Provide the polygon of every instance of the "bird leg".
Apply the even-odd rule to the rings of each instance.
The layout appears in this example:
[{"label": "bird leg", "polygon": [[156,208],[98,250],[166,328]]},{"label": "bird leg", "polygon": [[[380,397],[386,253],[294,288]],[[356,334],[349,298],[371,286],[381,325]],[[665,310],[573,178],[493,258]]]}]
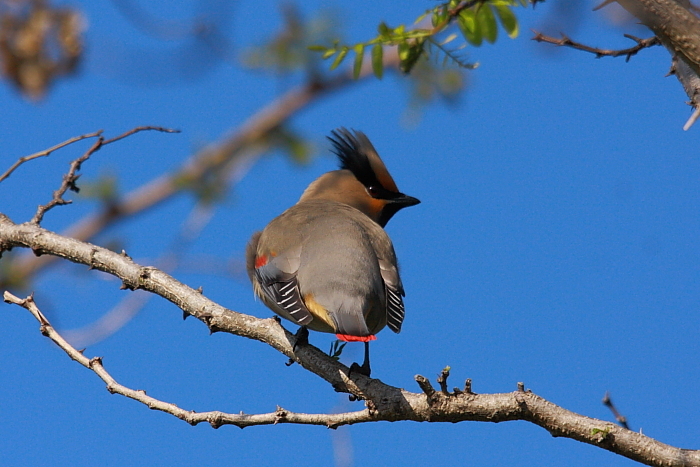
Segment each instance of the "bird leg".
[{"label": "bird leg", "polygon": [[[296,333],[294,334],[295,338],[295,341],[293,345],[293,352],[296,352],[298,346],[302,345],[306,345],[309,343],[308,340],[309,332],[306,326],[300,326]],[[290,366],[295,363],[294,359],[290,358],[288,362],[284,365]]]},{"label": "bird leg", "polygon": [[356,363],[353,363],[350,368],[350,373],[356,373],[361,374],[365,376],[370,377],[371,372],[369,356],[369,342],[364,342],[365,348],[364,361],[361,366]]},{"label": "bird leg", "polygon": [[300,326],[295,335],[295,342],[293,346],[293,351],[296,351],[297,347],[301,345],[306,345],[310,342],[308,340],[309,332],[306,326]]}]

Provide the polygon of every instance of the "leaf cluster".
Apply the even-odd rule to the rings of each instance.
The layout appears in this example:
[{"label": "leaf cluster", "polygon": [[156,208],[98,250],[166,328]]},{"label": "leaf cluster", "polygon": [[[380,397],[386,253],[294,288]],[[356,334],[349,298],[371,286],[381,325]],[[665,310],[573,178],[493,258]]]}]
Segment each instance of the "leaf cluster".
[{"label": "leaf cluster", "polygon": [[[473,68],[477,65],[465,61],[458,52],[468,44],[479,47],[484,40],[493,44],[498,38],[498,22],[510,38],[516,38],[519,32],[518,20],[512,8],[519,6],[527,7],[528,0],[451,0],[426,11],[414,21],[416,28],[409,28],[404,25],[392,28],[383,22],[378,25],[378,35],[370,40],[352,45],[341,45],[338,39],[329,47],[316,44],[308,49],[322,53],[322,59],[332,59],[330,70],[337,68],[347,57],[350,53],[354,53],[353,76],[358,79],[362,69],[366,51],[370,50],[372,70],[378,79],[383,78],[384,68],[383,61],[384,47],[392,46],[397,47],[401,71],[407,74],[411,72],[419,59],[442,55],[444,64],[451,62],[462,68]],[[461,35],[465,42],[456,48],[448,48],[448,45]],[[427,17],[431,18],[430,27],[425,27]],[[460,34],[449,30],[456,29]]]}]

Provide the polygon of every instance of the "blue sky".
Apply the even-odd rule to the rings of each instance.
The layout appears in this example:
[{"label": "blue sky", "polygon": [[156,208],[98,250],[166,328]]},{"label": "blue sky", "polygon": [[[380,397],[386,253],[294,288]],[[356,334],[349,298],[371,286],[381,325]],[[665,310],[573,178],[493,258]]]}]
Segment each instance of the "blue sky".
[{"label": "blue sky", "polygon": [[[698,128],[681,131],[690,112],[681,86],[668,72],[669,54],[659,47],[641,52],[628,63],[535,43],[529,31],[557,18],[553,1],[519,13],[522,35],[466,51],[481,67],[467,75],[469,86],[456,105],[429,104],[415,124],[406,124],[408,81],[390,72],[382,81],[369,79],[320,99],[290,119],[290,127],[317,144],[312,162],[300,166],[276,151],[258,160],[220,204],[199,238],[189,246],[174,276],[228,308],[264,318],[272,315],[254,296],[239,266],[248,237],[296,201],[309,182],[336,166],[324,136],[340,126],[362,130],[371,138],[401,190],[423,202],[396,215],[388,225],[402,268],[407,314],[401,335],[383,331],[372,347],[373,377],[416,392],[415,373],[434,378],[446,364],[452,367],[451,387],[471,377],[475,392],[513,392],[518,381],[555,404],[591,417],[613,420],[600,400],[607,390],[634,429],[679,448],[699,448],[697,391],[700,332],[699,190]],[[630,461],[600,449],[552,436],[526,422],[440,424],[378,423],[328,430],[314,426],[197,428],[106,391],[102,382],[43,337],[31,315],[16,306],[1,306],[0,447],[4,465],[66,466],[279,465],[475,465],[633,465]],[[143,133],[105,148],[83,165],[83,181],[113,174],[124,193],[183,163],[192,151],[232,131],[252,114],[298,82],[218,61],[182,42],[163,43],[138,32],[108,1],[82,4],[88,19],[86,59],[79,75],[59,81],[42,103],[27,103],[6,82],[0,88],[3,118],[0,122],[2,166],[73,136],[103,129],[109,137],[143,124],[179,128],[180,134]],[[210,336],[203,323],[183,319],[175,306],[156,296],[118,332],[86,349],[86,356],[103,356],[106,368],[123,384],[190,410],[265,413],[279,405],[293,411],[328,412],[360,409],[322,381],[264,345],[221,333]],[[132,293],[119,290],[119,282],[81,266],[62,264],[38,276],[33,288],[39,305],[60,331],[74,330],[93,322]],[[195,202],[185,193],[148,212],[114,226],[93,241],[104,246],[118,242],[138,263],[153,264],[172,241]],[[0,186],[1,209],[17,223],[30,219],[38,203],[47,202],[69,163],[88,146],[77,145],[24,165]],[[277,5],[210,3],[210,10],[230,37],[234,55],[268,38],[282,23]],[[371,38],[379,21],[410,23],[430,2],[388,0],[333,4],[349,41]],[[603,13],[590,13],[593,3],[575,13],[579,22],[565,31],[581,41],[608,48],[630,46],[622,32],[648,37],[640,28],[617,29]],[[95,201],[74,197],[76,204],[49,212],[43,226],[60,231],[96,207]],[[159,12],[156,2],[143,2],[155,14],[187,17],[195,8],[185,1],[182,11]],[[342,358],[348,363],[361,358],[361,345],[349,345]],[[325,350],[333,338],[312,332],[311,342]],[[306,1],[302,10],[309,16],[327,3]],[[211,274],[228,263],[234,274]]]}]

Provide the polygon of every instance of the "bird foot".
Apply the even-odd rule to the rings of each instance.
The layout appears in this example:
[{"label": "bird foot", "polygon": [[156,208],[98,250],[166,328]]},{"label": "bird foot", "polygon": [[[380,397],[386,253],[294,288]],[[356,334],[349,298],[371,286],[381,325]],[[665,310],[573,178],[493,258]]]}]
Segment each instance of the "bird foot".
[{"label": "bird foot", "polygon": [[[298,346],[305,345],[309,344],[308,338],[309,334],[308,330],[305,326],[301,326],[295,334],[295,341],[293,345],[293,352],[296,352]],[[291,358],[285,364],[286,366],[290,366],[295,363],[295,359]]]},{"label": "bird foot", "polygon": [[371,369],[368,362],[364,362],[362,366],[357,363],[353,363],[350,367],[350,373],[355,373],[363,375],[367,377],[370,377],[371,373]]},{"label": "bird foot", "polygon": [[309,334],[308,330],[305,326],[301,326],[295,334],[295,342],[293,346],[293,351],[296,351],[297,347],[301,345],[305,345],[309,344],[308,338]]}]

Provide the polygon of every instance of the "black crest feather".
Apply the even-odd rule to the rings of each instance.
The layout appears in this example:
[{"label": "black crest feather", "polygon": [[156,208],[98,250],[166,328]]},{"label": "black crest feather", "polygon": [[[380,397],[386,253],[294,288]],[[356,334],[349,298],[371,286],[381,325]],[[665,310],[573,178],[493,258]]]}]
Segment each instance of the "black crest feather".
[{"label": "black crest feather", "polygon": [[367,137],[364,133],[354,130],[350,131],[344,128],[340,128],[331,132],[332,137],[327,137],[333,145],[333,151],[338,157],[340,161],[340,168],[350,170],[361,183],[366,186],[381,186],[372,168],[366,151],[376,151]]}]

